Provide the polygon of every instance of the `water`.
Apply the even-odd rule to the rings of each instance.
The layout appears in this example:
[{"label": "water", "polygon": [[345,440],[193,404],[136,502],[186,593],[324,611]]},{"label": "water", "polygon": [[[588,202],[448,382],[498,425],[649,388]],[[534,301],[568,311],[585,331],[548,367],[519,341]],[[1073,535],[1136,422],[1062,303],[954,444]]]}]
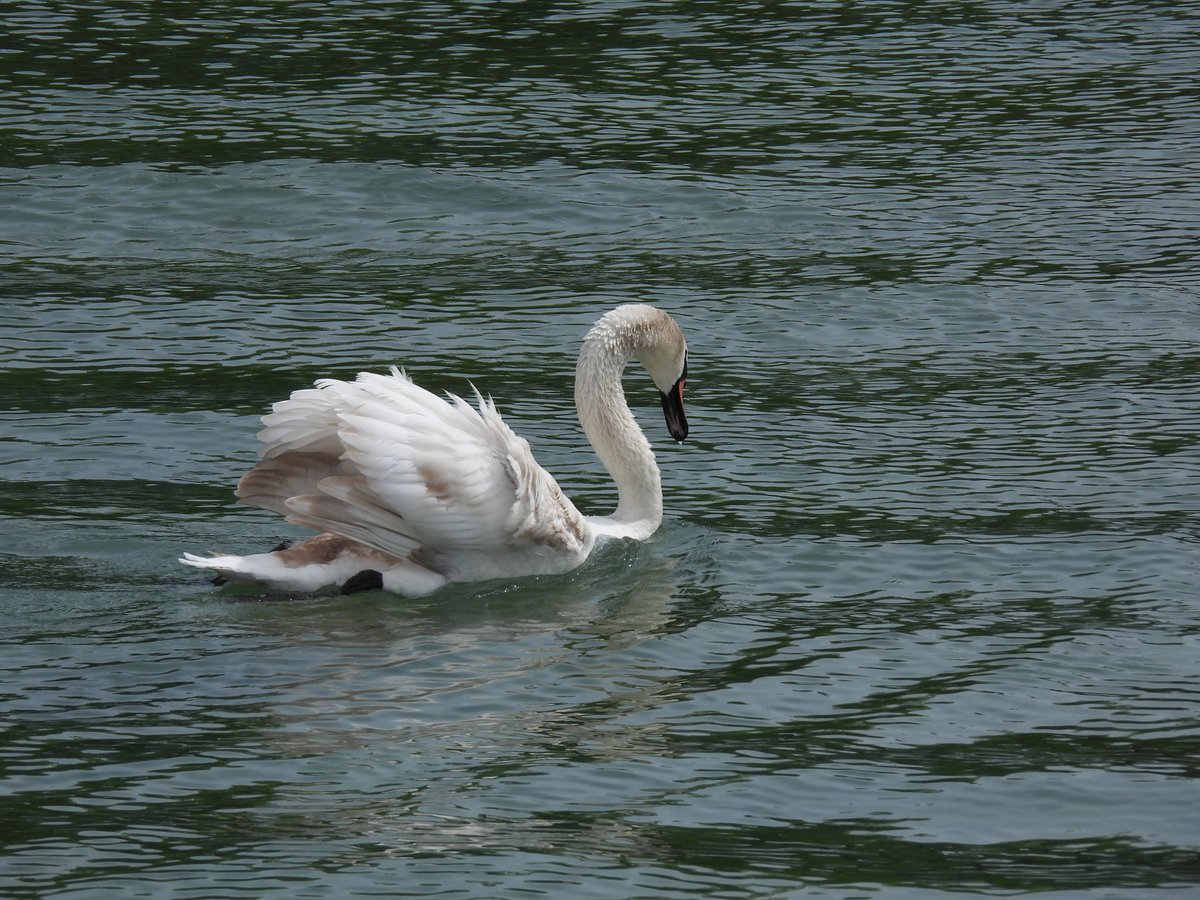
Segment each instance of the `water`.
[{"label": "water", "polygon": [[[621,3],[59,4],[9,3],[0,60],[0,569],[6,625],[0,651],[0,892],[9,897],[648,896],[944,897],[989,893],[1100,898],[1190,896],[1200,884],[1198,481],[1197,143],[1196,6],[1172,3]],[[402,363],[427,387],[464,391],[475,380],[584,509],[605,513],[614,497],[573,421],[570,378],[580,335],[608,306],[649,300],[675,313],[690,339],[689,443],[668,441],[648,379],[631,372],[626,385],[664,465],[668,519],[650,544],[610,547],[572,575],[452,588],[415,602],[377,595],[280,599],[214,588],[173,562],[181,550],[260,551],[296,529],[231,501],[266,405],[316,378]]]}]

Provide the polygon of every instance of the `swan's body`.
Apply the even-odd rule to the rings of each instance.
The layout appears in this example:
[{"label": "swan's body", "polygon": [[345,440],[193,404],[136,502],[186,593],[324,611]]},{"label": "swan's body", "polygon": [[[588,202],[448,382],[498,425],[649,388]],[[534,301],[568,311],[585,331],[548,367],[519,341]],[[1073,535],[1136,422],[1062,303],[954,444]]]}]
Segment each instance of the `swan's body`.
[{"label": "swan's body", "polygon": [[686,371],[686,344],[678,325],[665,313],[646,305],[625,305],[604,315],[585,336],[577,367],[575,398],[581,425],[618,488],[618,507],[610,517],[584,517],[534,458],[527,442],[509,428],[492,403],[476,393],[478,409],[452,394],[445,400],[419,387],[394,367],[388,375],[361,373],[353,383],[327,379],[274,405],[259,435],[261,460],[240,482],[236,493],[242,503],[279,512],[292,522],[324,532],[293,547],[250,556],[183,556],[182,563],[216,571],[221,576],[290,591],[312,591],[338,584],[348,591],[375,586],[407,595],[425,594],[449,582],[566,572],[584,562],[599,539],[647,539],[662,523],[660,472],[649,444],[632,416],[621,386],[621,373],[631,357],[643,362],[658,387],[671,436],[681,442],[688,433],[682,402]]}]

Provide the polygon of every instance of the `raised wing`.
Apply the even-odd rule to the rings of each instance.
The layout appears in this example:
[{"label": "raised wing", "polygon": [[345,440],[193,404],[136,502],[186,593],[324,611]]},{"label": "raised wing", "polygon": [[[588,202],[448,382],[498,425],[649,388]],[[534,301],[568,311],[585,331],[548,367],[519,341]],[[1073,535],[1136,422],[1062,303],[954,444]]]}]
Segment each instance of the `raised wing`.
[{"label": "raised wing", "polygon": [[314,390],[297,391],[263,420],[261,461],[239,484],[238,495],[245,503],[279,511],[298,524],[344,535],[388,553],[403,557],[420,545],[439,552],[512,550],[574,555],[586,548],[587,525],[552,477],[534,459],[528,444],[507,426],[491,401],[477,395],[478,409],[453,394],[443,399],[417,386],[395,367],[388,376],[363,372],[354,383],[323,379]]}]

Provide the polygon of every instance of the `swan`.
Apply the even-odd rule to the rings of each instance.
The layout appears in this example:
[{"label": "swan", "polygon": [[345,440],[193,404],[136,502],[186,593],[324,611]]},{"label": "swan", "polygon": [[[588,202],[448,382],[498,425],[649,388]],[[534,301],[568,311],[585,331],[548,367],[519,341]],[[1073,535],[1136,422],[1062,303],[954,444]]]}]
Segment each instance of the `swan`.
[{"label": "swan", "polygon": [[689,434],[682,400],[687,376],[687,347],[681,328],[667,313],[646,304],[627,304],[605,313],[585,335],[576,367],[575,400],[582,429],[618,488],[617,509],[609,516],[583,516],[534,457],[528,443],[509,428],[492,402],[474,389],[476,406],[451,393],[444,399],[416,385],[405,372],[392,366],[389,374],[361,373],[354,382],[322,378],[314,388],[297,390],[263,417],[258,462],[239,482],[236,493],[241,503],[277,512],[291,522],[323,533],[297,544],[250,556],[184,554],[178,562],[218,573],[217,583],[228,580],[258,583],[276,590],[306,592],[337,586],[343,594],[376,588],[408,596],[426,595],[448,583],[565,572],[583,564],[599,541],[624,538],[644,541],[660,527],[663,511],[660,471],[648,441],[630,411],[620,380],[627,362],[638,359],[659,389],[668,432],[679,443]]}]

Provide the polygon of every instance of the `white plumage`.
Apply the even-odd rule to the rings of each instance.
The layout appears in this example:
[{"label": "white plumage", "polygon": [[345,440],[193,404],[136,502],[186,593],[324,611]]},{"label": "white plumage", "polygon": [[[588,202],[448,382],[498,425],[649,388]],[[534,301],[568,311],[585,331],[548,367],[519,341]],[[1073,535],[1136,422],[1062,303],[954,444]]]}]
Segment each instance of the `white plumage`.
[{"label": "white plumage", "polygon": [[444,399],[420,387],[395,367],[387,374],[361,373],[353,383],[326,378],[274,405],[259,434],[261,460],[238,484],[239,501],[273,511],[324,534],[287,549],[243,557],[183,555],[181,563],[213,570],[227,578],[257,582],[285,590],[313,590],[350,581],[344,588],[380,587],[408,595],[424,594],[448,582],[569,571],[585,560],[599,537],[647,538],[662,521],[660,476],[652,451],[630,413],[621,386],[621,372],[631,356],[643,362],[660,388],[669,429],[678,441],[687,435],[681,400],[686,373],[686,345],[677,324],[667,314],[646,305],[626,305],[609,312],[586,335],[577,368],[576,403],[584,430],[617,484],[620,499],[617,511],[609,517],[584,517],[532,455],[528,443],[509,429],[492,402],[476,392],[477,408],[451,393]]}]

